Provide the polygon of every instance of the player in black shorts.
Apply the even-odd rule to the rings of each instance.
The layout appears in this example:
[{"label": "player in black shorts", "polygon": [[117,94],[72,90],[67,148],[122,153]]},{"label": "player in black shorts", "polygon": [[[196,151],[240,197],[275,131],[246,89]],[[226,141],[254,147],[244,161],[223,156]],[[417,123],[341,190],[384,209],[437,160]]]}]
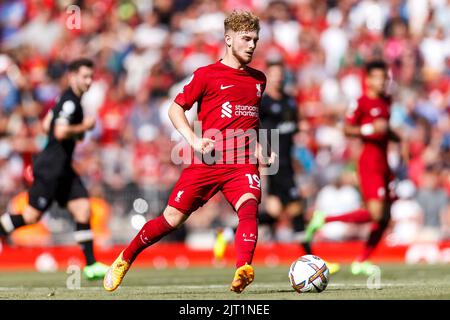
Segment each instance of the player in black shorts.
[{"label": "player in black shorts", "polygon": [[85,132],[94,128],[96,119],[88,117],[84,118],[81,103],[81,97],[89,88],[92,82],[93,70],[93,62],[88,59],[78,59],[69,64],[68,69],[69,86],[62,94],[56,105],[46,116],[43,123],[43,127],[48,133],[48,145],[34,158],[33,171],[34,180],[28,192],[30,202],[21,214],[14,214],[7,212],[0,217],[0,236],[6,236],[19,227],[30,224],[36,223],[50,206],[54,200],[62,207],[66,207],[73,216],[76,223],[75,239],[81,245],[86,261],[86,265],[83,272],[88,280],[103,279],[108,267],[96,261],[93,251],[93,236],[90,225],[90,205],[88,193],[80,178],[72,166],[72,157],[76,141],[83,139]]},{"label": "player in black shorts", "polygon": [[[279,169],[276,175],[268,175],[267,197],[265,211],[262,211],[259,217],[260,224],[268,224],[272,226],[281,219],[285,219],[290,222],[297,238],[301,239],[305,229],[303,213],[304,209],[304,204],[301,198],[294,179],[295,173],[292,162],[293,138],[298,131],[298,127],[297,104],[294,98],[289,95],[284,91],[285,71],[283,63],[280,61],[268,63],[266,72],[267,80],[267,86],[262,99],[260,114],[262,128],[269,130],[269,141],[271,141],[270,136],[270,129],[279,129]],[[309,243],[300,241],[307,255],[312,253]],[[338,264],[327,263],[331,273],[337,272]]]}]

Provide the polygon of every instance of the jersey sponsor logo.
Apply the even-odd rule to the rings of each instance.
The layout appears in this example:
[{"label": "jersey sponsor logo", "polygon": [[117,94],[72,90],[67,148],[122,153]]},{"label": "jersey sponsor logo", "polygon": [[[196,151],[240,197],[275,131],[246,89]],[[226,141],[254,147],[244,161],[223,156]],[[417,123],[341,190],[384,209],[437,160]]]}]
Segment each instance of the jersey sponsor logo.
[{"label": "jersey sponsor logo", "polygon": [[226,85],[228,86],[221,85],[220,89],[222,90],[226,90],[225,89],[233,87],[235,85]]},{"label": "jersey sponsor logo", "polygon": [[222,104],[221,117],[222,118],[226,118],[224,117],[231,118],[232,114],[232,106],[228,101]]},{"label": "jersey sponsor logo", "polygon": [[261,84],[257,83],[259,84],[256,84],[257,93],[256,94],[257,97],[261,97],[262,93],[261,86]]},{"label": "jersey sponsor logo", "polygon": [[233,104],[232,106],[228,100],[227,102],[223,103],[221,107],[221,118],[230,118],[234,115],[235,116],[259,117],[259,108],[256,106],[251,106],[237,105],[233,107]]},{"label": "jersey sponsor logo", "polygon": [[179,190],[175,199],[176,200],[174,201],[179,203],[182,195],[183,195],[184,191],[185,190],[181,190],[180,192]]}]

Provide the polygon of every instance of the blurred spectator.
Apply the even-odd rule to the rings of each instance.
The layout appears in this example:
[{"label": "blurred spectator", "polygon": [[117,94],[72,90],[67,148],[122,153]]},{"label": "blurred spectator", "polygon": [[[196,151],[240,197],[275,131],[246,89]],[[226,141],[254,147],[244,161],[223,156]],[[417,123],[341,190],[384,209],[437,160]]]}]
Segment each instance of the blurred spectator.
[{"label": "blurred spectator", "polygon": [[393,226],[387,237],[387,239],[390,245],[402,245],[414,243],[419,237],[423,222],[424,217],[423,210],[418,202],[415,198],[416,192],[416,188],[410,180],[403,180],[397,185],[396,192],[399,198],[399,199],[394,202],[391,209],[391,217]]},{"label": "blurred spectator", "polygon": [[419,190],[417,196],[417,200],[424,212],[424,227],[439,232],[441,225],[441,219],[443,218],[444,212],[447,208],[449,201],[448,195],[441,185],[440,167],[436,166],[427,167],[423,175],[419,186]]}]

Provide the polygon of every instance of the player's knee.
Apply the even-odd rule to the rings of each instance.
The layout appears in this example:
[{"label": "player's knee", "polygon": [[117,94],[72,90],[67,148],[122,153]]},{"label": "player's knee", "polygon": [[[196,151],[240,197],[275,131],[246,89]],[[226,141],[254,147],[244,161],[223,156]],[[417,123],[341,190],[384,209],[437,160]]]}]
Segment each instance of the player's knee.
[{"label": "player's knee", "polygon": [[32,224],[36,223],[40,220],[42,213],[38,210],[32,207],[29,206],[23,211],[22,215],[26,224]]},{"label": "player's knee", "polygon": [[69,211],[71,212],[76,222],[81,223],[89,223],[91,214],[90,205],[90,203],[88,199],[78,199],[80,200],[75,200],[69,203],[68,206]]},{"label": "player's knee", "polygon": [[184,213],[177,209],[169,206],[163,212],[164,217],[169,224],[173,227],[176,228],[178,227],[186,221],[189,215]]},{"label": "player's knee", "polygon": [[270,216],[275,218],[279,217],[283,209],[281,201],[277,198],[273,196],[270,196],[266,201],[265,207],[267,212]]},{"label": "player's knee", "polygon": [[238,215],[239,221],[246,220],[255,220],[257,219],[258,211],[258,204],[257,200],[253,198],[248,199],[242,203],[238,210]]},{"label": "player's knee", "polygon": [[385,212],[383,204],[381,203],[377,200],[372,200],[374,201],[370,201],[368,205],[368,209],[370,213],[371,217],[374,222],[380,222],[383,218]]}]

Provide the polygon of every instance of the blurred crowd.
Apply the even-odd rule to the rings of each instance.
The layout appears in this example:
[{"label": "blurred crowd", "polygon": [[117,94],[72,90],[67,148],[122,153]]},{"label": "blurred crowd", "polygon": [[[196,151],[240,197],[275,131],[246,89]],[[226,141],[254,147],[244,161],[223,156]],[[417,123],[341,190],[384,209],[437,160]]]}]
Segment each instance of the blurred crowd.
[{"label": "blurred crowd", "polygon": [[[289,0],[281,1],[259,0],[104,0],[71,1],[67,0],[0,0],[0,209],[4,210],[13,196],[26,188],[24,174],[34,154],[44,147],[46,140],[40,121],[52,106],[66,84],[65,67],[69,61],[82,56],[95,59],[95,80],[82,101],[86,114],[97,115],[97,126],[76,149],[75,163],[93,197],[104,198],[111,211],[109,224],[112,231],[112,242],[126,242],[145,219],[158,215],[165,206],[168,196],[182,169],[171,161],[172,147],[181,140],[167,117],[168,106],[195,69],[217,61],[224,53],[223,20],[232,9],[249,9],[261,18],[260,40],[251,66],[264,71],[267,61],[283,60],[287,67],[286,91],[295,97],[298,105],[300,131],[296,136],[293,157],[296,166],[299,191],[306,201],[306,217],[317,207],[333,215],[358,207],[362,204],[354,167],[362,144],[358,140],[345,138],[341,130],[346,110],[362,93],[363,64],[371,59],[382,58],[389,62],[391,80],[389,88],[393,97],[391,126],[401,133],[409,148],[409,157],[402,157],[400,148],[394,144],[389,150],[389,161],[399,182],[397,188],[399,199],[393,206],[393,223],[387,239],[393,243],[410,243],[418,240],[450,238],[450,115],[450,0]],[[230,207],[219,194],[190,218],[183,228],[172,237],[189,240],[193,234],[209,233],[216,227],[235,226],[238,220]],[[323,239],[336,240],[359,238],[365,229],[333,222],[319,234]],[[263,234],[261,240],[292,241],[290,222],[279,221],[274,234]],[[188,112],[189,119],[195,119],[195,108]]]}]

